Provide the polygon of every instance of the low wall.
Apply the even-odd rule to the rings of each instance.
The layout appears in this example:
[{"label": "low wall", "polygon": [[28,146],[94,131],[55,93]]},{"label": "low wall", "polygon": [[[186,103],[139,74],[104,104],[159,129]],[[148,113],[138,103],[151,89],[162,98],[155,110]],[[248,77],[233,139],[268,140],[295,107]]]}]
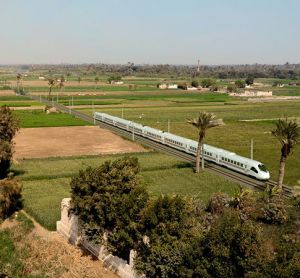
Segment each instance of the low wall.
[{"label": "low wall", "polygon": [[83,248],[87,250],[101,261],[109,269],[113,271],[121,277],[124,278],[139,278],[139,276],[134,272],[133,267],[133,262],[135,254],[135,250],[131,250],[130,255],[130,260],[129,264],[124,260],[116,256],[114,256],[107,251],[104,246],[96,246],[81,238],[80,236],[77,216],[69,212],[70,208],[70,198],[64,198],[61,203],[61,220],[57,222],[57,232],[61,234],[72,244],[76,245],[80,244]]}]

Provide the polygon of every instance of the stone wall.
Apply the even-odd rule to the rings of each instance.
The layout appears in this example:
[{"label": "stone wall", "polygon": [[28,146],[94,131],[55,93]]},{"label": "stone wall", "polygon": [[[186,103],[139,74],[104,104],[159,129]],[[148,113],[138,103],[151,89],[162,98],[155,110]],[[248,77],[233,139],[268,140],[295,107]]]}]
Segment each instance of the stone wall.
[{"label": "stone wall", "polygon": [[85,240],[80,237],[78,222],[78,217],[75,215],[70,213],[70,198],[64,198],[61,203],[61,220],[57,222],[57,232],[63,235],[71,244],[78,245],[82,246],[85,250],[87,250],[101,261],[109,269],[113,271],[121,277],[124,278],[139,278],[139,276],[134,272],[133,267],[133,262],[135,255],[135,251],[131,249],[130,256],[130,260],[129,264],[124,260],[116,256],[114,256],[107,251],[104,246],[96,246]]}]

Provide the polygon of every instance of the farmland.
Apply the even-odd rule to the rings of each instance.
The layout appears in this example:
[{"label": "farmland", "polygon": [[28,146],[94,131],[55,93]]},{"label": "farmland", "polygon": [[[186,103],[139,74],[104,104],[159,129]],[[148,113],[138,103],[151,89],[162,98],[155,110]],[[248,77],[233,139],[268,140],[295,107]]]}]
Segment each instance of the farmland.
[{"label": "farmland", "polygon": [[[181,90],[156,90],[156,84],[162,82],[163,78],[149,78],[133,77],[123,78],[124,85],[114,86],[106,84],[107,76],[99,76],[99,85],[93,82],[94,76],[86,76],[79,85],[74,78],[70,78],[63,89],[54,88],[49,99],[89,115],[96,111],[108,113],[119,117],[123,114],[124,118],[166,131],[169,125],[171,132],[192,139],[197,140],[197,130],[187,124],[187,119],[196,117],[199,111],[213,112],[218,117],[223,119],[226,125],[207,131],[206,143],[233,151],[244,156],[250,157],[250,140],[254,139],[254,158],[265,163],[271,172],[272,179],[276,179],[280,154],[280,145],[270,134],[276,119],[285,116],[300,119],[300,100],[268,102],[251,102],[244,98],[231,97],[224,93],[198,92],[189,92]],[[100,155],[93,156],[42,158],[20,160],[13,167],[14,172],[23,183],[23,192],[26,211],[44,226],[51,230],[55,229],[55,223],[59,217],[59,205],[62,198],[69,196],[70,192],[69,184],[72,177],[81,169],[91,166],[99,165],[108,159],[112,160],[117,159],[121,155]],[[220,191],[233,195],[238,189],[237,185],[210,173],[204,172],[200,176],[194,175],[192,166],[170,156],[154,152],[133,154],[139,159],[141,166],[141,177],[142,183],[148,190],[153,198],[161,194],[176,194],[193,196],[199,198],[206,203],[213,192]],[[0,96],[0,103],[21,109],[13,112],[21,119],[21,128],[45,127],[81,126],[90,124],[64,113],[54,114],[46,114],[43,110],[39,109],[40,103],[32,100],[27,96]],[[300,148],[296,147],[287,161],[285,183],[292,186],[297,185],[299,181]],[[265,84],[261,90],[274,90],[274,95],[283,96],[299,96],[299,87],[287,86],[282,88],[272,87],[274,80],[263,79],[256,82]],[[36,81],[29,76],[24,84],[25,91],[47,98],[49,88],[46,81]],[[218,86],[226,86],[233,81],[216,80]],[[182,78],[178,82],[189,82],[189,80]],[[138,85],[133,89],[129,89],[130,84]],[[15,86],[14,80],[10,80],[11,86]],[[168,78],[171,83],[177,79]]]}]

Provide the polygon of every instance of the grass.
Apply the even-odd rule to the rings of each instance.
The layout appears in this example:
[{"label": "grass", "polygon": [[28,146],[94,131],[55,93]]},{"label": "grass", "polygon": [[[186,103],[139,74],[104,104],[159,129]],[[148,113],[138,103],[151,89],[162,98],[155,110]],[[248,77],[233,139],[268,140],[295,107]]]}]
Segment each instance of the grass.
[{"label": "grass", "polygon": [[[49,230],[55,230],[56,226],[56,221],[60,220],[60,204],[62,199],[70,196],[70,181],[72,177],[77,174],[80,169],[84,169],[89,166],[94,167],[101,164],[106,160],[115,160],[123,155],[111,155],[109,156],[94,156],[62,158],[21,160],[19,164],[13,167],[15,172],[23,182],[23,191],[25,210],[29,213],[41,224]],[[206,203],[212,193],[218,191],[226,192],[232,195],[238,187],[235,183],[229,182],[222,178],[206,172],[199,176],[195,175],[192,170],[190,164],[180,161],[173,157],[158,153],[138,153],[133,156],[137,156],[141,165],[141,170],[142,182],[148,189],[152,196],[157,196],[160,194],[173,194],[197,196]],[[61,169],[64,169],[62,173]]]},{"label": "grass", "polygon": [[31,101],[14,101],[16,102],[8,101],[0,101],[0,106],[2,106],[6,105],[10,107],[26,107],[37,106],[41,106],[42,104],[37,102]]},{"label": "grass", "polygon": [[[197,116],[198,111],[202,110],[212,112],[218,117],[223,119],[226,125],[221,127],[215,128],[208,131],[205,139],[207,143],[215,146],[233,151],[241,155],[249,157],[250,153],[250,140],[254,139],[254,159],[261,161],[266,164],[271,173],[271,178],[276,180],[280,155],[280,143],[269,133],[274,127],[274,120],[267,120],[255,122],[244,122],[241,120],[256,119],[272,119],[286,116],[300,118],[300,101],[292,101],[294,102],[272,103],[257,103],[251,104],[246,102],[236,103],[238,105],[206,105],[200,106],[196,105],[184,106],[180,105],[172,107],[136,107],[132,108],[128,107],[124,109],[124,118],[130,120],[163,130],[167,130],[168,126],[168,119],[170,123],[171,132],[182,136],[196,140],[197,138],[197,130],[186,123],[186,120]],[[287,160],[285,180],[286,184],[292,186],[299,184],[300,180],[299,166],[300,164],[300,146],[297,146]],[[121,108],[101,108],[97,107],[96,111],[104,112],[121,117]],[[88,114],[92,113],[92,110],[81,110]]]},{"label": "grass", "polygon": [[51,127],[72,126],[80,126],[89,125],[88,123],[71,115],[63,113],[53,114],[46,114],[44,111],[40,110],[20,110],[16,111],[12,111],[20,120],[21,129],[22,128],[45,127]]},{"label": "grass", "polygon": [[[33,222],[29,219],[22,213],[18,213],[15,218],[19,223],[16,224],[16,227],[12,228],[14,230],[8,229],[4,229],[0,230],[0,277],[8,277],[4,275],[8,275],[10,277],[24,277],[31,278],[29,277],[41,278],[46,276],[34,275],[25,275],[26,272],[24,268],[23,261],[26,256],[26,250],[20,250],[16,248],[15,243],[19,240],[25,235],[23,234],[28,234],[32,231],[34,227]],[[16,230],[21,231],[19,235],[17,234]]]}]

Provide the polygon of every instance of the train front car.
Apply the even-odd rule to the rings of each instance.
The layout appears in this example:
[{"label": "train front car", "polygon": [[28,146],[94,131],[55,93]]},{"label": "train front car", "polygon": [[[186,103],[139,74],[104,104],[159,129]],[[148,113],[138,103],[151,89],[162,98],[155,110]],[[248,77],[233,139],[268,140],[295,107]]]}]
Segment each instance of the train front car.
[{"label": "train front car", "polygon": [[269,180],[270,176],[270,174],[265,165],[259,162],[258,161],[257,168],[258,172],[257,174],[257,178],[261,180]]}]

